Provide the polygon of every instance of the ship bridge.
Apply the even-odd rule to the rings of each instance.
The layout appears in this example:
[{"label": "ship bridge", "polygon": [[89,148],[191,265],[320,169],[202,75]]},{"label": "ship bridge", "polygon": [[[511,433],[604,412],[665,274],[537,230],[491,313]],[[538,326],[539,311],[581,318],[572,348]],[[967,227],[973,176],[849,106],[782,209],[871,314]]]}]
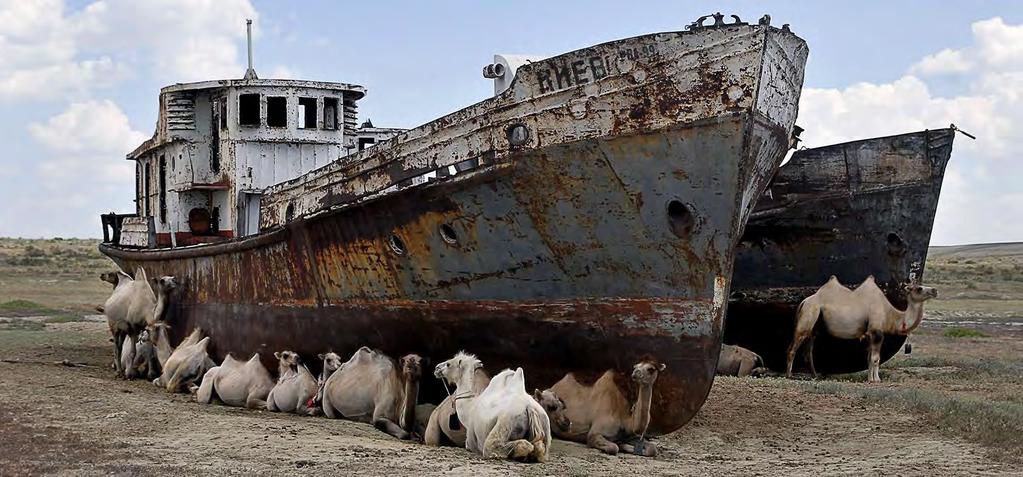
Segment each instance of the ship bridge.
[{"label": "ship bridge", "polygon": [[253,74],[245,79],[217,80],[165,86],[160,92],[158,121],[153,136],[126,156],[136,164],[136,214],[104,217],[104,231],[113,228],[115,244],[140,247],[165,247],[211,242],[258,232],[261,192],[268,186],[295,178],[360,148],[357,130],[357,101],[367,93],[364,87],[345,83],[276,79],[259,79]]}]

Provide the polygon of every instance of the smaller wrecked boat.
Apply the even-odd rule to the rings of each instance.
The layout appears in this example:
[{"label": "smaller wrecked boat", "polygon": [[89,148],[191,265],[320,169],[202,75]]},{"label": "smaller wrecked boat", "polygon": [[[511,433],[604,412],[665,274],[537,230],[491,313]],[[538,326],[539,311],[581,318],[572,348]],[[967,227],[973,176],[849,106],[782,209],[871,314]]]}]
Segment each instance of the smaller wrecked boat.
[{"label": "smaller wrecked boat", "polygon": [[[904,310],[907,302],[901,285],[910,280],[922,280],[932,227],[946,164],[950,157],[955,131],[953,127],[856,141],[794,152],[790,161],[782,166],[757,204],[737,248],[724,340],[758,352],[772,370],[784,370],[786,350],[792,339],[795,313],[798,304],[834,275],[845,285],[856,285],[872,274],[893,305]],[[864,370],[867,366],[867,344],[853,340],[838,340],[821,332],[814,348],[815,366],[820,373],[840,373]],[[881,360],[887,360],[897,352],[906,340],[904,336],[885,336]]]}]

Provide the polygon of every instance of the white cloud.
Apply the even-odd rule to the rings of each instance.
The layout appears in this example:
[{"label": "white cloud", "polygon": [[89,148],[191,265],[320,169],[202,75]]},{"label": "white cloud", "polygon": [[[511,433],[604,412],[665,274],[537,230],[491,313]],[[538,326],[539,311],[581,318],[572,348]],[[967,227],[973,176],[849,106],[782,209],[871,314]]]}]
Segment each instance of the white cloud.
[{"label": "white cloud", "polygon": [[934,54],[926,56],[910,68],[910,73],[927,76],[928,75],[953,74],[964,73],[970,70],[972,65],[961,51],[949,49],[946,49]]},{"label": "white cloud", "polygon": [[[807,129],[802,138],[809,147],[861,138],[895,134],[956,124],[979,137],[975,142],[962,136],[957,137],[941,197],[932,240],[936,244],[1023,240],[1023,185],[1023,165],[1017,159],[1023,147],[1023,137],[1018,126],[1023,123],[1023,26],[1006,25],[999,17],[973,23],[973,44],[961,50],[944,50],[928,56],[910,68],[911,73],[887,84],[858,83],[842,89],[805,88],[801,98],[799,123]],[[971,86],[965,94],[948,97],[937,96],[930,90],[925,74],[964,73]],[[978,58],[972,65],[958,64],[965,58]]]},{"label": "white cloud", "polygon": [[286,66],[282,65],[278,65],[270,70],[269,74],[265,76],[261,76],[262,78],[275,79],[294,79],[302,76],[296,71]]},{"label": "white cloud", "polygon": [[93,90],[111,86],[138,70],[149,71],[160,84],[222,78],[240,78],[246,70],[242,62],[246,18],[257,20],[257,13],[248,0],[159,0],[140,2],[129,0],[97,0],[78,11],[68,12],[63,0],[0,0],[0,100],[31,100],[61,98],[70,94],[83,99]]}]

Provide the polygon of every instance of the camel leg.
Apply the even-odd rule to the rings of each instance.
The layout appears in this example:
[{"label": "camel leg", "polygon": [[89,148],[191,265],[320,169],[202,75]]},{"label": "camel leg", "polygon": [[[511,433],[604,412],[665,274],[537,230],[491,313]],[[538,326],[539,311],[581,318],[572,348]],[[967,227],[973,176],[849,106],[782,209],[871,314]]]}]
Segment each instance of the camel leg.
[{"label": "camel leg", "polygon": [[812,296],[802,301],[797,310],[796,323],[793,340],[788,349],[787,356],[787,363],[786,376],[791,379],[793,365],[796,353],[804,340],[812,334],[820,313],[820,309]]},{"label": "camel leg", "polygon": [[654,457],[657,453],[657,446],[642,437],[638,437],[630,442],[626,442],[619,444],[620,448],[622,451],[645,457]]},{"label": "camel leg", "polygon": [[401,440],[407,440],[410,438],[410,434],[388,418],[382,416],[374,418],[373,424],[376,428]]},{"label": "camel leg", "polygon": [[878,330],[871,330],[868,332],[870,341],[869,346],[868,380],[868,382],[880,382],[879,371],[881,346],[883,341],[883,333]]},{"label": "camel leg", "polygon": [[246,408],[251,409],[267,409],[267,401],[260,399],[254,395],[250,394],[247,398],[245,405]]},{"label": "camel leg", "polygon": [[212,399],[213,391],[213,383],[216,378],[217,373],[219,369],[217,368],[213,368],[206,372],[204,376],[201,384],[196,394],[196,399],[199,404],[210,404]]},{"label": "camel leg", "polygon": [[587,445],[608,454],[613,455],[617,454],[619,450],[619,446],[613,442],[612,442],[599,433],[590,433],[587,437]]},{"label": "camel leg", "polygon": [[121,353],[123,344],[126,334],[120,331],[114,331],[114,341],[115,373],[119,377],[124,375],[124,369],[122,369],[121,360]]},{"label": "camel leg", "polygon": [[516,427],[514,423],[508,422],[508,417],[502,416],[486,438],[483,449],[483,458],[490,458],[520,460],[524,460],[534,452],[534,445],[527,440],[523,439],[508,440],[513,429]]},{"label": "camel leg", "polygon": [[752,360],[743,359],[741,360],[737,375],[739,377],[745,377],[750,375],[756,363]]},{"label": "camel leg", "polygon": [[806,342],[804,353],[804,359],[808,364],[813,378],[818,378],[818,374],[815,368],[814,359],[814,346],[816,335],[816,333],[811,333],[811,334]]},{"label": "camel leg", "polygon": [[277,389],[275,386],[270,392],[267,397],[265,402],[265,406],[266,410],[273,412],[277,412],[282,411],[276,405],[274,398],[274,393]]}]

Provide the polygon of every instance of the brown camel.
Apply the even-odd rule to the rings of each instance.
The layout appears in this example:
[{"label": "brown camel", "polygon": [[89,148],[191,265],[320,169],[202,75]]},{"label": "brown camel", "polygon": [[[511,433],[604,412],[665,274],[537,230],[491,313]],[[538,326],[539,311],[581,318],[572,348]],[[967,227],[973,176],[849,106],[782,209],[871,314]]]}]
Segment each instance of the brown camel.
[{"label": "brown camel", "polygon": [[379,351],[362,347],[353,356],[328,378],[324,386],[322,407],[325,415],[330,418],[344,418],[373,424],[377,428],[399,439],[409,439],[415,427],[415,414],[422,363],[422,358],[414,354],[403,356],[399,363]]},{"label": "brown camel", "polygon": [[742,347],[732,345],[722,344],[716,371],[716,375],[742,377],[765,374],[767,370],[764,366],[763,360],[759,355],[752,351]]},{"label": "brown camel", "polygon": [[554,430],[555,436],[562,439],[585,443],[608,454],[616,454],[621,450],[643,456],[655,456],[657,450],[654,444],[648,442],[644,438],[650,418],[653,385],[659,374],[666,366],[651,359],[644,359],[634,365],[631,377],[638,387],[637,398],[631,406],[615,380],[615,372],[608,369],[591,387],[580,383],[571,372],[550,388],[565,403],[565,413],[570,420],[569,430]]},{"label": "brown camel", "polygon": [[842,285],[834,275],[829,280],[815,293],[802,301],[797,310],[794,338],[788,349],[787,360],[787,376],[791,377],[795,354],[804,340],[810,338],[805,351],[812,373],[816,376],[812,358],[813,334],[818,318],[822,317],[827,333],[840,339],[869,339],[868,382],[879,382],[880,352],[884,334],[907,335],[918,327],[923,317],[923,303],[937,296],[937,289],[912,283],[906,287],[908,305],[906,311],[899,311],[890,303],[884,293],[876,284],[872,275],[852,291]]}]

